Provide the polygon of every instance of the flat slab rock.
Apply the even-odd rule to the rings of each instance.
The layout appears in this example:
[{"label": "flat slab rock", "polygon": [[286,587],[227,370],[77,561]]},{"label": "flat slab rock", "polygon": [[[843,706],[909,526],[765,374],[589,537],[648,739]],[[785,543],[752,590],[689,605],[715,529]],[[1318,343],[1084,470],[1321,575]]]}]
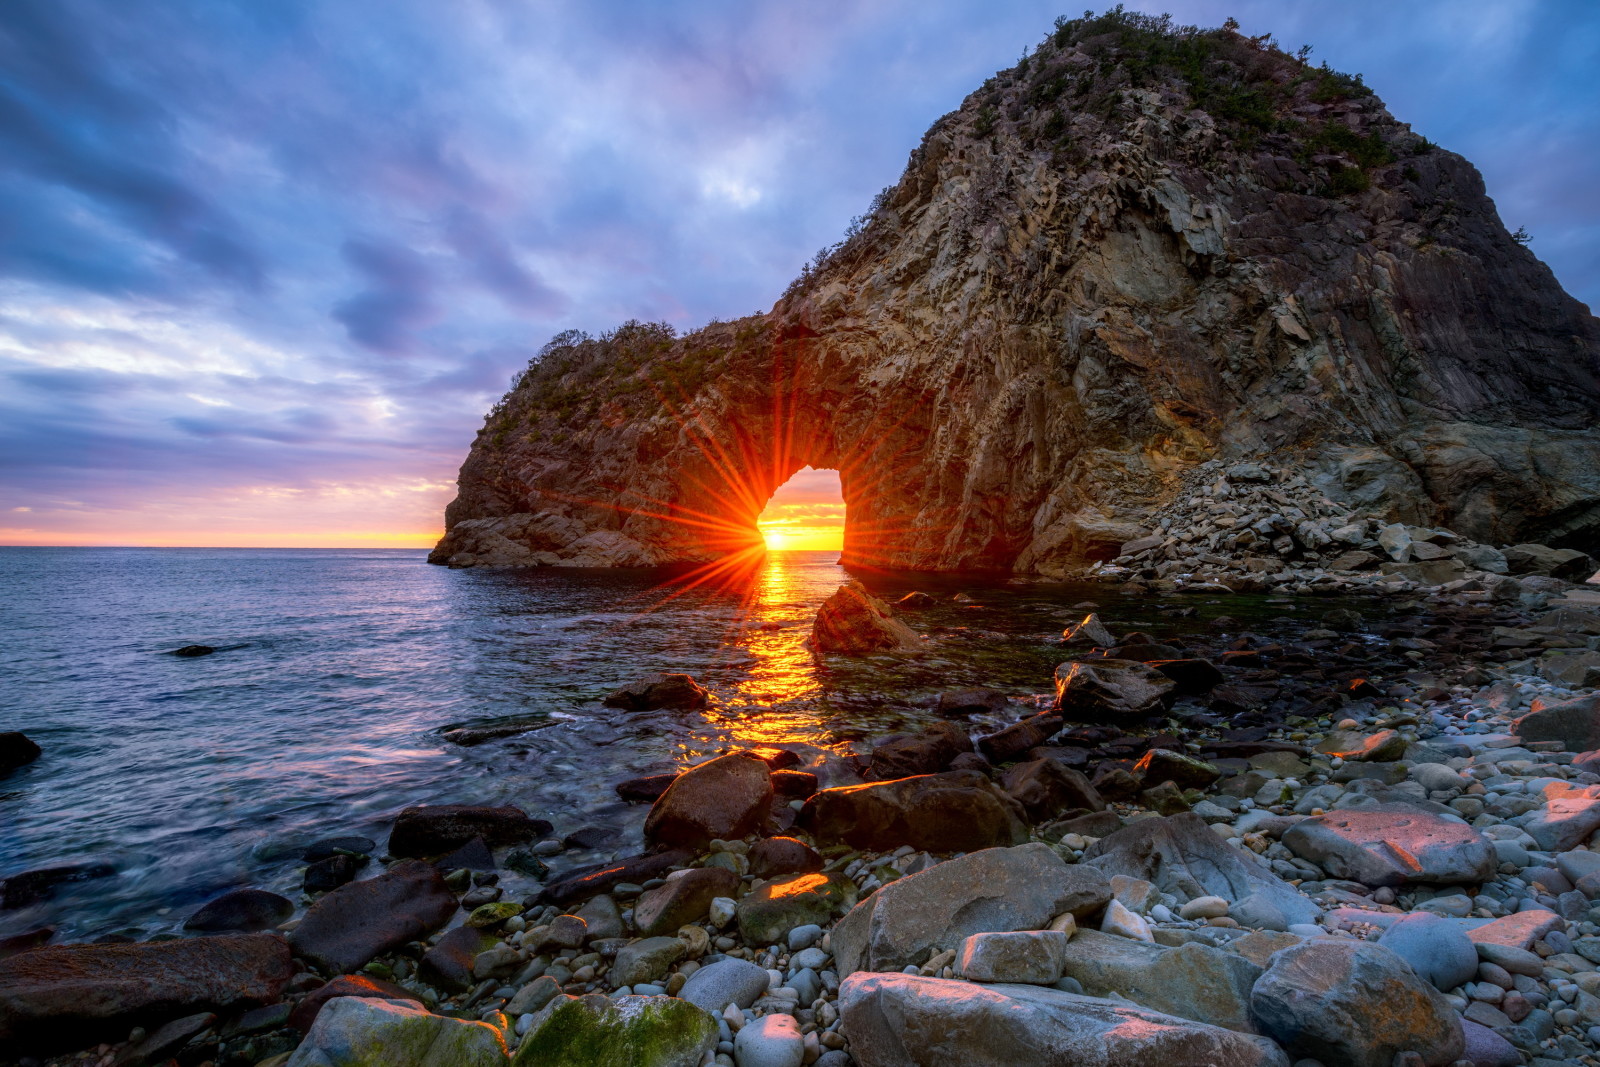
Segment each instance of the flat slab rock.
[{"label": "flat slab rock", "polygon": [[1420,883],[1443,884],[1477,884],[1493,878],[1498,864],[1492,842],[1480,832],[1460,821],[1401,804],[1382,803],[1331,812],[1298,822],[1281,836],[1283,844],[1297,855],[1324,868],[1333,877],[1350,879],[1372,887],[1392,887]]},{"label": "flat slab rock", "polygon": [[1020,844],[1029,838],[1022,805],[978,771],[950,771],[889,781],[821,790],[807,800],[800,819],[821,842],[843,841],[855,848],[881,850],[907,845],[915,849],[940,852],[977,850]]},{"label": "flat slab rock", "polygon": [[350,883],[320,898],[308,911],[289,937],[296,954],[333,974],[356,971],[378,955],[413,940],[419,940],[445,924],[458,908],[457,900],[435,868],[418,860],[405,860],[372,879]]},{"label": "flat slab rock", "polygon": [[841,1024],[856,1062],[861,1067],[1015,1067],[1022,1065],[1092,1065],[1102,1067],[1290,1067],[1286,1054],[1269,1040],[1108,1000],[1071,994],[1047,987],[1006,984],[988,985],[902,974],[860,973],[844,979],[840,991]]},{"label": "flat slab rock", "polygon": [[0,959],[0,1044],[81,1047],[102,1036],[122,1038],[132,1026],[158,1023],[203,1010],[225,1010],[274,1002],[294,972],[289,947],[277,936],[261,933],[126,944],[90,944],[45,946]]},{"label": "flat slab rock", "polygon": [[1544,788],[1545,806],[1533,813],[1522,827],[1544,851],[1565,852],[1581,843],[1600,827],[1600,786],[1576,786],[1556,781]]}]

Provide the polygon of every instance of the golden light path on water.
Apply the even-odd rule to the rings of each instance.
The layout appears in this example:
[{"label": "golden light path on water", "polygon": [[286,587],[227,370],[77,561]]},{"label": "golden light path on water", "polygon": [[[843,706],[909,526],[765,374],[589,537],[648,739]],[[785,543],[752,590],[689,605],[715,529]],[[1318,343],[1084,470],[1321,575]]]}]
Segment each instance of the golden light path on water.
[{"label": "golden light path on water", "polygon": [[816,555],[769,550],[758,564],[741,621],[744,631],[739,645],[750,657],[747,673],[728,696],[732,718],[726,725],[735,740],[757,744],[815,742],[815,712],[793,706],[820,695],[819,665],[804,643],[816,608],[816,578],[807,573],[817,567]]}]

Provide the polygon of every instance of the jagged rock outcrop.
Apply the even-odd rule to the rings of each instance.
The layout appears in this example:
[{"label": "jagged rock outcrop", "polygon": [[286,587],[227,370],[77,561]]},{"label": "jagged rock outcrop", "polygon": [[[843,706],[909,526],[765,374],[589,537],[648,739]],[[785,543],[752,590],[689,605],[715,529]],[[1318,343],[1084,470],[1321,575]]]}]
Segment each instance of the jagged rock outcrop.
[{"label": "jagged rock outcrop", "polygon": [[1600,324],[1502,224],[1472,164],[1409,131],[1360,83],[1228,30],[1186,32],[1142,16],[1117,13],[1065,23],[1017,67],[1000,73],[934,126],[861,225],[805,272],[769,313],[675,337],[668,328],[631,323],[597,340],[564,335],[549,345],[488,419],[465,463],[434,561],[459,565],[637,565],[708,560],[760,549],[753,522],[774,489],[803,465],[839,468],[847,507],[845,562],[924,569],[991,568],[1061,574],[1087,559],[1111,559],[1185,489],[1185,474],[1204,461],[1269,458],[1351,510],[1498,545],[1532,542],[1590,550],[1600,543]]}]

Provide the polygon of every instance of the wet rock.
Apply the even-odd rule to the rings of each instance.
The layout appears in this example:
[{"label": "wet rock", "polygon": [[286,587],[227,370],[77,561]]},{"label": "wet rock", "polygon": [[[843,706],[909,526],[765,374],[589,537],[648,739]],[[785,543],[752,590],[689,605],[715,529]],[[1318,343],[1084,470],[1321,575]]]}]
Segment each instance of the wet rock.
[{"label": "wet rock", "polygon": [[1552,703],[1536,699],[1529,713],[1519,718],[1513,723],[1512,730],[1524,742],[1559,741],[1566,750],[1579,753],[1600,747],[1600,694],[1592,694],[1574,699]]},{"label": "wet rock", "polygon": [[308,863],[315,863],[341,855],[358,856],[369,856],[377,848],[375,840],[361,836],[351,835],[319,839],[306,847],[301,858]]},{"label": "wet rock", "polygon": [[875,745],[871,755],[869,770],[872,778],[884,781],[938,772],[947,768],[952,760],[961,753],[972,751],[973,745],[965,731],[951,723],[937,722],[929,725],[923,733],[915,735],[892,735]]},{"label": "wet rock", "polygon": [[741,935],[748,944],[758,945],[777,943],[793,928],[810,924],[827,925],[835,915],[851,908],[856,904],[857,890],[854,882],[842,875],[817,872],[785,877],[769,882],[738,900],[736,915]]},{"label": "wet rock", "polygon": [[412,1067],[503,1067],[508,1054],[503,1033],[489,1024],[436,1015],[419,1006],[407,1002],[343,996],[327,1003],[285,1067],[391,1067],[402,1064]]},{"label": "wet rock", "polygon": [[16,934],[0,938],[0,959],[49,943],[56,933],[57,928],[53,926],[43,926]]},{"label": "wet rock", "polygon": [[42,753],[41,747],[21,732],[13,731],[0,732],[0,776],[11,771],[36,761]]},{"label": "wet rock", "polygon": [[770,776],[775,795],[784,799],[805,799],[814,794],[818,787],[818,779],[815,773],[791,769],[781,769],[772,771]]},{"label": "wet rock", "polygon": [[810,647],[816,652],[855,656],[881,652],[913,652],[922,649],[921,637],[905,623],[895,618],[891,608],[870,594],[858,580],[843,585],[822,604],[815,619],[809,641]]},{"label": "wet rock", "polygon": [[634,905],[634,922],[641,936],[647,937],[675,933],[679,927],[706,918],[712,899],[735,896],[740,884],[739,875],[722,867],[704,867],[675,872],[660,886],[642,893]]},{"label": "wet rock", "polygon": [[251,1007],[275,1001],[294,972],[287,944],[271,934],[224,934],[209,937],[145,943],[45,946],[0,959],[0,1041],[15,1043],[12,1048],[80,1048],[106,1036],[120,1040],[133,1025],[152,1026],[179,1015]]},{"label": "wet rock", "polygon": [[842,841],[860,849],[889,850],[905,845],[930,852],[969,851],[1027,841],[1022,806],[977,771],[953,771],[886,782],[821,790],[806,802],[800,819],[821,843]]},{"label": "wet rock", "polygon": [[1070,809],[1085,809],[1096,812],[1105,810],[1106,804],[1083,773],[1068,767],[1053,759],[1041,759],[1015,765],[1007,771],[1002,781],[1003,788],[1023,806],[1029,820],[1036,823],[1050,819]]},{"label": "wet rock", "polygon": [[963,940],[956,956],[955,969],[957,974],[969,981],[992,983],[1024,983],[1050,985],[1059,980],[1070,935],[1066,932],[1046,930],[1042,931],[990,932],[971,935]]},{"label": "wet rock", "polygon": [[857,970],[896,970],[923,963],[936,952],[957,949],[965,938],[978,933],[1041,929],[1064,911],[1087,917],[1111,900],[1111,888],[1102,873],[1079,865],[1069,866],[1046,845],[1033,843],[1010,848],[996,848],[973,852],[889,883],[857,905],[834,929],[832,943],[838,972],[842,975]]},{"label": "wet rock", "polygon": [[484,930],[469,926],[459,926],[448,931],[424,953],[420,963],[420,972],[426,980],[441,989],[451,992],[460,992],[471,986],[474,980],[473,967],[477,957],[497,942],[497,938]]},{"label": "wet rock", "polygon": [[513,806],[492,807],[457,805],[405,808],[397,818],[388,841],[389,854],[398,858],[436,856],[455,850],[480,837],[492,848],[528,843],[549,835],[553,828],[549,822],[531,817]]},{"label": "wet rock", "polygon": [[770,1014],[750,1022],[739,1031],[735,1041],[735,1057],[739,1067],[801,1067],[805,1057],[804,1037],[795,1019],[787,1014]]},{"label": "wet rock", "polygon": [[621,799],[632,802],[653,802],[663,794],[678,777],[676,773],[661,774],[629,779],[615,785],[615,791]]},{"label": "wet rock", "polygon": [[1418,883],[1477,884],[1493,878],[1498,861],[1492,843],[1481,833],[1462,822],[1403,804],[1380,803],[1333,812],[1299,821],[1282,835],[1282,843],[1297,855],[1318,865],[1335,877],[1350,879],[1372,887],[1408,885]]},{"label": "wet rock", "polygon": [[721,1014],[729,1004],[737,1004],[742,1008],[749,1008],[769,987],[770,977],[764,968],[745,960],[729,957],[699,968],[689,978],[678,995],[682,999],[712,1013]]},{"label": "wet rock", "polygon": [[328,857],[313,863],[307,867],[303,880],[303,888],[307,893],[324,892],[340,887],[354,880],[370,860],[366,857],[341,854]]},{"label": "wet rock", "polygon": [[9,877],[0,883],[0,910],[16,909],[30,906],[51,898],[58,886],[79,883],[113,876],[117,873],[113,866],[103,863],[92,862],[59,866],[23,872]]},{"label": "wet rock", "polygon": [[761,828],[774,796],[767,763],[744,753],[733,753],[712,759],[685,771],[653,805],[644,824],[645,840],[654,844],[702,849],[715,839],[738,839]]},{"label": "wet rock", "polygon": [[1426,1067],[1442,1067],[1459,1058],[1464,1046],[1458,1019],[1443,995],[1417,977],[1400,957],[1379,945],[1319,937],[1279,951],[1253,988],[1252,1009],[1261,1028],[1293,1055],[1351,1067],[1393,1067],[1398,1053],[1417,1051]]},{"label": "wet rock", "polygon": [[792,837],[773,837],[759,840],[748,853],[751,875],[756,878],[769,879],[780,875],[819,872],[824,864],[823,858],[808,845]]},{"label": "wet rock", "polygon": [[664,709],[695,709],[705,707],[709,701],[709,692],[698,684],[690,675],[678,673],[652,673],[608,694],[603,700],[603,705],[631,711],[642,711]]},{"label": "wet rock", "polygon": [[1119,642],[1096,613],[1091,613],[1063,631],[1063,642],[1070,645],[1086,645],[1105,648],[1113,647]]},{"label": "wet rock", "polygon": [[938,602],[935,598],[925,592],[914,591],[907,594],[895,601],[895,608],[903,610],[920,610],[935,606]]},{"label": "wet rock", "polygon": [[653,878],[662,877],[674,869],[686,866],[694,859],[693,854],[685,849],[669,849],[663,851],[627,857],[566,872],[546,885],[538,898],[539,902],[566,906],[612,890],[617,885],[622,883],[641,884]]},{"label": "wet rock", "polygon": [[253,932],[273,928],[285,922],[292,916],[294,909],[292,902],[282,896],[262,890],[246,888],[231,891],[205,904],[185,922],[185,929],[200,932]]},{"label": "wet rock", "polygon": [[1064,724],[1064,720],[1058,716],[1041,714],[1028,717],[1001,730],[978,739],[977,748],[990,761],[997,764],[1009,762],[1018,758],[1031,749],[1043,744],[1056,734]]},{"label": "wet rock", "polygon": [[1425,912],[1415,912],[1396,920],[1379,938],[1378,943],[1402,958],[1417,975],[1441,991],[1449,991],[1472,979],[1478,970],[1479,956],[1472,942],[1458,924]]},{"label": "wet rock", "polygon": [[1181,789],[1207,789],[1223,776],[1217,768],[1203,760],[1163,748],[1153,748],[1146,752],[1134,767],[1134,774],[1147,784],[1171,782]]},{"label": "wet rock", "polygon": [[516,1067],[697,1067],[717,1043],[718,1026],[710,1014],[683,999],[663,996],[625,996],[612,999],[598,993],[577,997],[559,997],[543,1010],[525,1037],[511,1065]]},{"label": "wet rock", "polygon": [[977,714],[994,714],[1002,712],[1010,703],[1006,694],[1000,690],[985,688],[975,688],[941,692],[936,701],[935,710],[937,714],[952,717],[961,717]]},{"label": "wet rock", "polygon": [[1245,1033],[1257,1033],[1250,1012],[1251,990],[1262,968],[1237,954],[1197,943],[1168,947],[1091,930],[1080,930],[1063,951],[1063,976],[1076,979],[1086,993],[1097,996],[1120,995],[1152,1010]]},{"label": "wet rock", "polygon": [[445,924],[456,911],[457,901],[435,868],[415,860],[398,863],[383,874],[336,889],[314,903],[289,937],[297,955],[332,973],[346,973],[360,968],[378,955],[413,940],[419,940]]},{"label": "wet rock", "polygon": [[1288,1058],[1266,1039],[1115,1002],[1029,985],[988,985],[903,974],[855,974],[841,982],[840,1007],[851,1053],[860,1067],[941,1067],[959,1064],[1093,1064],[1108,1067],[1166,1067],[1211,1064],[1233,1067],[1289,1067]]},{"label": "wet rock", "polygon": [[1055,708],[1066,718],[1090,721],[1148,716],[1164,710],[1176,693],[1177,683],[1157,669],[1133,660],[1098,659],[1062,663],[1056,668],[1055,679],[1057,698]]},{"label": "wet rock", "polygon": [[195,644],[185,646],[172,650],[168,654],[184,658],[192,658],[210,655],[217,651],[216,647]]},{"label": "wet rock", "polygon": [[340,975],[307,994],[295,1004],[287,1020],[289,1026],[303,1033],[307,1032],[326,1003],[338,997],[356,997],[384,1000],[407,1000],[422,1004],[421,998],[415,993],[394,983],[364,975]]},{"label": "wet rock", "polygon": [[1202,695],[1210,692],[1225,681],[1224,676],[1216,666],[1207,660],[1196,658],[1176,658],[1150,661],[1147,663],[1177,684],[1176,692],[1185,695]]},{"label": "wet rock", "polygon": [[1561,852],[1574,848],[1600,827],[1600,786],[1576,786],[1561,782],[1552,782],[1543,789],[1544,806],[1531,813],[1522,828],[1543,850]]},{"label": "wet rock", "polygon": [[629,943],[618,949],[608,977],[613,984],[620,986],[656,982],[664,978],[672,964],[682,958],[686,950],[685,943],[675,936],[650,936]]}]

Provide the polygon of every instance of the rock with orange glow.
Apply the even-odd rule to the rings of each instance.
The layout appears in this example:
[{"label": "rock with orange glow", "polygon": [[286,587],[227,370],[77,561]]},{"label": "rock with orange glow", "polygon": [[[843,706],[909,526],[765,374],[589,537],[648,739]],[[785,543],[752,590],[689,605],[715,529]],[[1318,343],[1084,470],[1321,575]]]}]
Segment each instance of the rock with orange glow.
[{"label": "rock with orange glow", "polygon": [[860,849],[891,850],[906,845],[915,849],[939,852],[966,851],[1022,843],[1029,838],[1022,806],[979,771],[951,771],[890,781],[820,790],[806,802],[800,818],[820,843],[843,842]]},{"label": "rock with orange glow", "polygon": [[1078,995],[1035,985],[975,983],[902,974],[854,974],[840,983],[842,1030],[859,1067],[948,1067],[952,1065],[1094,1065],[1098,1067],[1289,1067],[1290,1060],[1278,1046],[1267,1039],[1136,1007],[1130,1003]]},{"label": "rock with orange glow", "polygon": [[821,605],[813,625],[810,645],[815,652],[856,656],[882,652],[918,652],[923,646],[920,636],[907,625],[894,617],[892,609],[882,601],[872,596],[858,580],[842,586]]},{"label": "rock with orange glow", "polygon": [[1426,1067],[1443,1067],[1460,1057],[1464,1044],[1460,1021],[1443,995],[1417,976],[1401,957],[1378,944],[1328,938],[1315,938],[1277,952],[1252,990],[1251,1008],[1260,1026],[1293,1054],[1347,1067],[1392,1067],[1399,1052],[1419,1052]]},{"label": "rock with orange glow", "polygon": [[1514,733],[1524,741],[1560,741],[1566,750],[1576,753],[1583,753],[1600,747],[1600,694],[1591,694],[1564,701],[1551,703],[1540,699],[1535,701],[1529,712],[1516,720],[1512,728]]},{"label": "rock with orange glow", "polygon": [[1492,842],[1479,831],[1459,820],[1398,803],[1377,803],[1302,819],[1283,833],[1281,842],[1297,855],[1320,866],[1335,878],[1348,878],[1372,887],[1425,884],[1478,884],[1494,877],[1498,862]]},{"label": "rock with orange glow", "polygon": [[731,753],[698,765],[681,774],[652,806],[643,828],[647,843],[704,849],[714,839],[737,839],[756,831],[764,823],[774,795],[767,763],[746,753]]},{"label": "rock with orange glow", "polygon": [[840,874],[815,872],[776,878],[738,900],[736,916],[741,936],[750,945],[765,945],[779,942],[791,929],[812,924],[825,925],[837,914],[855,906],[858,890],[854,882]]},{"label": "rock with orange glow", "polygon": [[634,711],[665,709],[693,709],[705,707],[709,701],[709,693],[688,674],[676,673],[652,673],[609,693],[602,702],[605,706]]},{"label": "rock with orange glow", "polygon": [[1522,828],[1543,850],[1561,852],[1574,848],[1600,827],[1600,786],[1581,786],[1558,782],[1547,784],[1543,789],[1544,806],[1534,811]]},{"label": "rock with orange glow", "polygon": [[967,936],[980,933],[1044,929],[1064,911],[1085,918],[1105,906],[1113,894],[1103,873],[1081,865],[1068,865],[1047,846],[1036,842],[1009,848],[992,848],[975,851],[889,883],[857,905],[834,929],[831,942],[839,975],[861,970],[896,971],[910,965],[920,965],[939,952],[958,949]]}]

